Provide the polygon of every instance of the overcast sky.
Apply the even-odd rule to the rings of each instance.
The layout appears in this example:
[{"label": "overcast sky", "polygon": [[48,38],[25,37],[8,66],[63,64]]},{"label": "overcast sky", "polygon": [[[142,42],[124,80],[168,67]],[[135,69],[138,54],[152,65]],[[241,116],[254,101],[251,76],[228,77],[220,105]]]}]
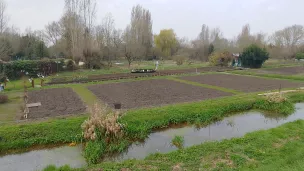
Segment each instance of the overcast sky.
[{"label": "overcast sky", "polygon": [[[256,33],[262,31],[269,34],[279,29],[295,24],[299,24],[304,25],[304,9],[304,0],[97,0],[98,13],[96,22],[100,23],[105,14],[111,12],[114,18],[117,27],[123,29],[129,23],[132,6],[139,4],[151,11],[153,22],[153,31],[156,33],[165,28],[173,28],[179,37],[187,37],[191,39],[196,38],[199,33],[202,24],[206,24],[210,27],[220,27],[223,32],[225,37],[232,38],[238,34],[244,24],[249,23],[251,27],[252,32]],[[10,18],[10,24],[18,27],[22,31],[29,27],[33,30],[39,29],[43,29],[48,22],[59,20],[63,12],[64,0],[6,0],[8,7],[8,11]]]}]

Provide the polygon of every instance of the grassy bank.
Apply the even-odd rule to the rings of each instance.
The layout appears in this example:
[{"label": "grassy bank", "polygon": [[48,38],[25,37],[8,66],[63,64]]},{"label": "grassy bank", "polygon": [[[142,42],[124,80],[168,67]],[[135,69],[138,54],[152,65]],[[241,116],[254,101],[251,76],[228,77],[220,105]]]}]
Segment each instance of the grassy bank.
[{"label": "grassy bank", "polygon": [[[252,170],[263,171],[265,170],[270,171],[303,170],[304,168],[304,150],[303,146],[304,136],[304,121],[299,120],[276,128],[264,131],[259,131],[252,133],[250,133],[241,138],[236,138],[219,142],[210,142],[166,154],[157,154],[151,155],[144,160],[128,160],[121,163],[104,163],[97,165],[91,166],[91,168],[75,169],[71,169],[67,166],[61,168],[62,171],[75,170],[109,170],[118,171],[122,169],[127,170],[172,170],[173,168],[187,170],[208,170],[212,171],[225,170],[235,170],[248,171]],[[54,166],[50,166],[44,171],[53,171],[58,170]]]},{"label": "grassy bank", "polygon": [[[260,97],[253,95],[239,95],[236,96],[185,104],[181,104],[155,108],[135,110],[128,111],[126,115],[121,118],[121,122],[125,124],[125,133],[124,142],[117,144],[113,144],[107,145],[107,150],[103,150],[106,152],[121,151],[134,139],[144,139],[154,130],[170,126],[172,124],[176,124],[188,122],[193,123],[208,124],[215,121],[220,120],[232,113],[249,110],[255,108],[286,113],[290,113],[294,110],[294,106],[290,103],[285,103],[280,106],[281,111],[278,111],[278,106],[267,105],[267,102]],[[63,143],[78,142],[82,141],[82,131],[80,126],[87,116],[79,116],[63,119],[57,119],[36,123],[21,124],[2,126],[0,128],[0,153],[5,153],[11,150],[29,149],[30,148],[37,145],[43,145]],[[290,94],[290,101],[297,102],[304,100],[304,93]]]}]

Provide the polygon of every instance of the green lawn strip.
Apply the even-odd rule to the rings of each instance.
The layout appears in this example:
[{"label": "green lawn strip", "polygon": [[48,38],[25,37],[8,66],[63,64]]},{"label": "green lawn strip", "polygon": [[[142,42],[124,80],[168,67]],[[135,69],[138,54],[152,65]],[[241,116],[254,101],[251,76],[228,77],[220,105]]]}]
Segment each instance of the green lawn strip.
[{"label": "green lawn strip", "polygon": [[81,97],[81,99],[89,106],[95,105],[93,104],[99,101],[95,95],[90,91],[87,88],[87,87],[81,84],[77,84],[79,85],[74,85],[70,87]]},{"label": "green lawn strip", "polygon": [[22,93],[11,92],[7,94],[9,99],[7,103],[1,104],[0,105],[0,125],[2,125],[10,122],[14,122],[16,119],[18,113],[20,113],[20,109],[22,105],[22,98],[21,100]]},{"label": "green lawn strip", "polygon": [[[253,95],[242,94],[240,95],[191,103],[171,105],[163,107],[134,110],[129,111],[121,118],[121,122],[125,125],[124,129],[125,133],[124,141],[122,143],[115,145],[110,145],[111,149],[107,149],[107,151],[120,151],[128,146],[126,141],[130,140],[130,142],[135,139],[144,139],[154,130],[170,126],[170,124],[191,123],[198,123],[204,125],[223,119],[225,117],[237,112],[246,111],[252,109],[277,110],[278,106],[270,104],[266,105],[267,102],[260,97]],[[44,145],[60,143],[78,142],[82,140],[82,134],[81,125],[88,116],[79,116],[75,117],[70,117],[63,119],[53,119],[48,121],[44,121],[36,123],[16,124],[14,125],[0,126],[0,153],[4,153],[10,150],[26,149],[36,145]],[[294,106],[289,103],[284,104],[278,109],[282,109],[282,112],[290,111],[294,111]],[[297,101],[302,100],[299,93],[295,96]],[[290,96],[291,102],[294,98],[294,96]],[[304,92],[300,95],[304,97]]]},{"label": "green lawn strip", "polygon": [[231,73],[241,75],[255,76],[260,77],[275,79],[280,79],[296,81],[304,81],[304,75],[289,75],[273,74],[259,73],[247,71],[229,71],[226,73]]},{"label": "green lawn strip", "polygon": [[0,155],[10,150],[26,149],[38,145],[45,145],[52,144],[78,142],[82,140],[82,136],[81,125],[88,116],[77,116],[79,117],[74,117],[59,119],[54,119],[47,121],[32,123],[27,123],[19,124],[4,126],[0,126]]},{"label": "green lawn strip", "polygon": [[213,89],[229,93],[237,94],[241,94],[242,92],[236,90],[230,89],[225,88],[211,85],[205,84],[189,81],[176,78],[175,78],[169,77],[171,78],[166,78],[170,80],[179,82],[192,85],[197,86],[203,87],[206,88]]},{"label": "green lawn strip", "polygon": [[221,170],[268,170],[289,170],[289,168],[295,170],[303,170],[304,163],[303,159],[304,155],[303,141],[304,141],[304,120],[300,120],[290,123],[288,123],[274,129],[259,131],[247,134],[241,138],[236,138],[229,140],[224,140],[220,142],[209,142],[199,145],[165,154],[154,154],[149,156],[143,160],[128,160],[120,163],[116,162],[108,162],[91,166],[90,168],[76,169],[75,170],[103,169],[104,170],[119,170],[123,168],[134,170],[172,170],[174,166],[179,165],[181,169],[188,170],[212,170],[216,171]]}]

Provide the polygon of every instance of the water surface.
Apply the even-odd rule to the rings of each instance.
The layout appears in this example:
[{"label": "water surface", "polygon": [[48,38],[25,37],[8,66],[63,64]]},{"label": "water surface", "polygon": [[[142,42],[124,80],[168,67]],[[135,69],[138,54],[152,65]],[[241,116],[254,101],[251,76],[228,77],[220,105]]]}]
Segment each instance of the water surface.
[{"label": "water surface", "polygon": [[189,147],[191,146],[200,144],[207,141],[214,141],[226,139],[230,139],[236,137],[241,137],[250,132],[266,129],[274,128],[286,123],[294,121],[300,119],[304,119],[304,103],[300,103],[295,105],[297,109],[295,113],[286,117],[276,114],[264,114],[260,112],[252,111],[237,115],[225,118],[223,121],[217,122],[208,126],[204,128],[198,129],[192,126],[185,127],[181,128],[175,128],[164,130],[166,131],[152,133],[149,137],[144,143],[136,143],[129,147],[129,149],[124,153],[103,159],[106,161],[120,161],[128,159],[142,159],[151,154],[159,152],[160,153],[167,153],[178,149],[170,144],[175,135],[183,136],[185,141],[185,147]]},{"label": "water surface", "polygon": [[44,169],[46,166],[51,165],[56,165],[57,167],[62,166],[67,164],[74,168],[79,168],[87,165],[85,160],[82,155],[82,147],[80,146],[73,147],[66,146],[62,147],[50,149],[49,149],[33,151],[21,154],[8,155],[0,158],[0,170],[3,171],[35,171]]}]

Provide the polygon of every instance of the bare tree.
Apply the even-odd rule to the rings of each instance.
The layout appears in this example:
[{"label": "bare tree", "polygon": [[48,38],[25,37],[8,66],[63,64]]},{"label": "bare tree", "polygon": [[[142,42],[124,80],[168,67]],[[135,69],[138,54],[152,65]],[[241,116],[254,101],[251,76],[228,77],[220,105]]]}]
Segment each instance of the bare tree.
[{"label": "bare tree", "polygon": [[132,36],[137,39],[134,39],[136,45],[138,45],[137,49],[141,48],[143,50],[141,50],[136,53],[143,53],[138,55],[147,57],[151,52],[152,54],[153,35],[152,30],[152,20],[150,11],[145,9],[142,6],[138,5],[132,8],[131,16],[131,20],[130,27],[132,35]]},{"label": "bare tree", "polygon": [[107,62],[108,62],[108,66],[111,66],[112,64],[112,55],[111,53],[113,45],[114,47],[113,38],[114,31],[115,29],[114,24],[114,20],[112,16],[109,12],[103,20],[102,26],[104,35],[104,46],[103,53],[106,58]]},{"label": "bare tree", "polygon": [[123,40],[124,40],[123,42],[125,58],[127,59],[130,68],[132,62],[136,60],[142,54],[142,50],[141,45],[138,41],[138,38],[136,37],[135,30],[132,30],[131,25],[127,26],[124,32]]},{"label": "bare tree", "polygon": [[58,43],[59,39],[63,38],[62,37],[62,31],[59,23],[57,22],[53,22],[46,25],[45,30],[46,37],[50,43],[54,45]]},{"label": "bare tree", "polygon": [[76,59],[76,62],[80,61],[83,57],[83,45],[84,25],[81,16],[82,13],[81,0],[65,0],[65,11],[66,11],[64,16],[62,19],[63,24],[65,28],[65,38],[67,39],[66,44],[67,42],[67,49],[69,49],[70,54],[75,61]]},{"label": "bare tree", "polygon": [[7,6],[5,1],[4,0],[0,0],[0,34],[4,32],[6,30],[8,22],[8,17],[6,13]]},{"label": "bare tree", "polygon": [[287,57],[291,58],[294,57],[295,54],[298,46],[299,46],[303,43],[304,39],[304,27],[300,25],[292,25],[294,26],[287,27],[282,30],[277,31],[270,37],[270,41],[272,45],[273,45],[272,50],[276,50],[277,53],[276,54],[280,53],[284,55],[285,59]]}]

